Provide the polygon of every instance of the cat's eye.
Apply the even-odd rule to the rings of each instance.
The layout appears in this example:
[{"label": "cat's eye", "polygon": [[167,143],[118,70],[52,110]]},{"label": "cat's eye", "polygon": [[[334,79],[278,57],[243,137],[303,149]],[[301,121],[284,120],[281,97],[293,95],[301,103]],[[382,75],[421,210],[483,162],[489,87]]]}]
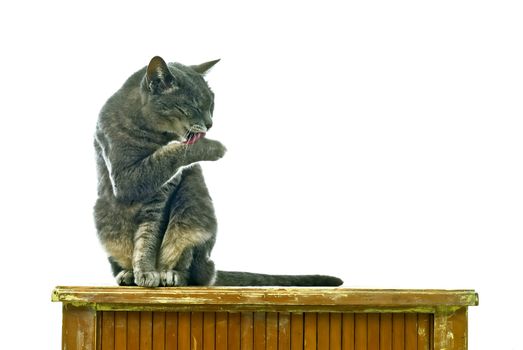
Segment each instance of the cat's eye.
[{"label": "cat's eye", "polygon": [[177,110],[186,117],[189,117],[189,115],[186,110],[177,106],[175,106],[176,111]]}]

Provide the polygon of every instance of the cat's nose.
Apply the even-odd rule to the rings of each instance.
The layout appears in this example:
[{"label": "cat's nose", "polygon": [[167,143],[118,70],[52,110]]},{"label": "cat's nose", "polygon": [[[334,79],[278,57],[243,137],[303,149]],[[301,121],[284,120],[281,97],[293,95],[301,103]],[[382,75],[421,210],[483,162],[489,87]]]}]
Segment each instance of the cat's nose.
[{"label": "cat's nose", "polygon": [[211,128],[213,124],[212,117],[210,112],[205,112],[204,117],[204,123],[208,130],[209,129]]}]

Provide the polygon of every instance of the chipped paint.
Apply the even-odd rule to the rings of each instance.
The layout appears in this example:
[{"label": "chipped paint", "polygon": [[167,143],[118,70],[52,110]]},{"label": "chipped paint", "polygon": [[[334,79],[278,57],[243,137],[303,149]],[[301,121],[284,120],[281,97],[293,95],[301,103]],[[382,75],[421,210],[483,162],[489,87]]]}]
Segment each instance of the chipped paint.
[{"label": "chipped paint", "polygon": [[[64,303],[64,315],[69,309],[80,308],[92,314],[94,324],[103,311],[126,311],[130,312],[149,311],[175,311],[192,312],[199,311],[226,312],[230,315],[246,312],[271,312],[301,314],[325,312],[343,314],[405,313],[432,314],[432,317],[425,316],[423,325],[419,324],[415,334],[428,342],[433,341],[430,348],[434,350],[467,350],[467,307],[479,304],[475,291],[423,290],[373,290],[334,288],[231,288],[223,287],[201,288],[191,287],[177,288],[97,287],[58,287],[53,291],[51,300]],[[290,317],[280,317],[280,331],[292,337]],[[201,347],[202,338],[192,336],[188,340],[192,348]],[[81,330],[75,329],[76,341],[88,336]],[[226,327],[228,322],[216,319],[216,326]],[[64,335],[69,331],[64,325]],[[68,345],[73,350],[74,342]],[[97,334],[91,331],[89,337]]]}]

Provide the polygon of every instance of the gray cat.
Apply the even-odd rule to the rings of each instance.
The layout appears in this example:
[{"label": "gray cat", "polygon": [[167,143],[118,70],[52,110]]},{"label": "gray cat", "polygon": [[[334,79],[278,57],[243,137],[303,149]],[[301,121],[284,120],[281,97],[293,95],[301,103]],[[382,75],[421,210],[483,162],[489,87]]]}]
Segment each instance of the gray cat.
[{"label": "gray cat", "polygon": [[97,125],[95,139],[99,186],[94,213],[98,236],[109,257],[113,272],[119,285],[136,285],[148,287],[198,285],[254,286],[273,285],[287,286],[312,285],[337,286],[343,282],[336,277],[316,275],[292,276],[216,271],[210,255],[216,239],[217,224],[211,199],[203,177],[199,161],[215,161],[224,156],[226,149],[220,142],[206,138],[205,134],[213,124],[214,95],[203,76],[218,60],[189,67],[178,63],[166,63],[161,57],[153,57],[148,66],[133,74],[102,108]]}]

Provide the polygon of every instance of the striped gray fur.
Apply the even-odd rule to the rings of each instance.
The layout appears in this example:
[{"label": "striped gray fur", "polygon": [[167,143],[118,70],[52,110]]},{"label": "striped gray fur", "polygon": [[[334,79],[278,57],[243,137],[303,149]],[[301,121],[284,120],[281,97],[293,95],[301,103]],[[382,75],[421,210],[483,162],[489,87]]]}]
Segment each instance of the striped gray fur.
[{"label": "striped gray fur", "polygon": [[187,66],[177,63],[167,63],[157,56],[145,67],[134,73],[106,103],[99,114],[94,143],[98,173],[98,198],[93,211],[99,239],[106,251],[118,285],[162,286],[208,285],[341,285],[341,280],[328,276],[277,276],[237,272],[216,271],[210,255],[216,239],[217,223],[211,198],[207,189],[199,162],[219,160],[227,151],[220,142],[203,137],[213,124],[214,95],[204,78],[204,74],[219,61],[213,61],[194,66]]}]

